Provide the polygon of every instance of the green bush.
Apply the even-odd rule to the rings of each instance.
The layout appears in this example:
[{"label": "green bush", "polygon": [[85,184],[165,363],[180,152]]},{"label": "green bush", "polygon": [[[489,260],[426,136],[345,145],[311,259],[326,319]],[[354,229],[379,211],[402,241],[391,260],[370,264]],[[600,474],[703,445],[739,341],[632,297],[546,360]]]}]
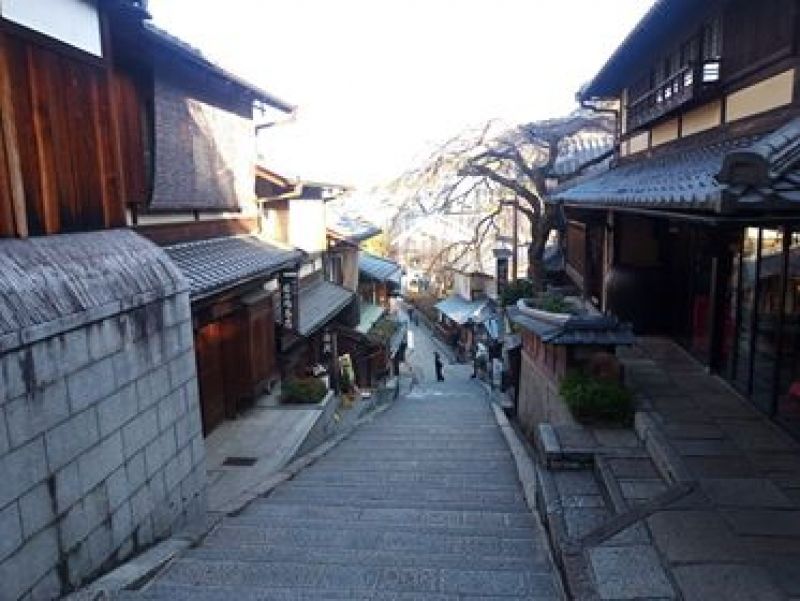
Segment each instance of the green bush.
[{"label": "green bush", "polygon": [[327,392],[326,386],[320,379],[311,377],[305,378],[292,378],[283,383],[281,398],[282,402],[287,403],[299,404],[306,403],[317,403],[323,400]]},{"label": "green bush", "polygon": [[514,305],[520,298],[530,298],[533,294],[533,290],[532,281],[525,279],[519,279],[515,281],[508,282],[501,295],[501,302],[503,306]]},{"label": "green bush", "polygon": [[552,294],[546,294],[539,300],[536,303],[541,310],[553,313],[574,313],[573,307],[561,296]]},{"label": "green bush", "polygon": [[560,386],[560,393],[575,418],[580,422],[603,422],[614,423],[627,426],[632,424],[634,415],[634,402],[630,391],[619,384],[595,379],[581,373],[572,373],[563,379]]}]

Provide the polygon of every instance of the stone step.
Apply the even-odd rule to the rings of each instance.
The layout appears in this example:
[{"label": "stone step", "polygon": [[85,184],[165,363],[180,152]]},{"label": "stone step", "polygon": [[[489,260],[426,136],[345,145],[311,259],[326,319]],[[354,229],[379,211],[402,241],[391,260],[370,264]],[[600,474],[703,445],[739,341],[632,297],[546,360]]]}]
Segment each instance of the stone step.
[{"label": "stone step", "polygon": [[499,446],[495,448],[483,448],[479,450],[457,449],[442,447],[415,448],[407,447],[375,448],[346,446],[336,453],[336,459],[346,459],[357,460],[362,459],[400,461],[408,460],[417,461],[423,460],[430,461],[454,461],[472,460],[478,462],[489,460],[511,460],[511,452]]},{"label": "stone step", "polygon": [[518,477],[512,474],[495,474],[490,482],[477,482],[474,476],[466,474],[432,474],[425,472],[407,472],[385,473],[381,471],[343,471],[321,470],[305,470],[295,477],[294,481],[303,482],[321,482],[348,484],[371,483],[378,485],[393,484],[428,484],[449,487],[471,488],[479,483],[482,488],[517,488],[519,484]]},{"label": "stone step", "polygon": [[515,539],[498,536],[466,536],[451,534],[365,528],[348,530],[340,528],[321,529],[314,526],[294,526],[290,528],[241,526],[225,523],[207,537],[204,542],[205,548],[250,548],[284,546],[356,550],[365,551],[369,550],[444,555],[509,557],[514,558],[528,558],[535,555],[537,543],[530,539]]},{"label": "stone step", "polygon": [[340,520],[345,521],[356,521],[364,523],[393,524],[460,527],[465,526],[482,526],[498,528],[507,527],[519,528],[524,527],[539,527],[536,518],[528,512],[526,508],[514,513],[503,513],[486,510],[478,511],[445,511],[405,509],[360,508],[344,505],[340,506],[280,504],[272,500],[258,500],[248,506],[239,517],[261,517],[265,519],[275,518]]},{"label": "stone step", "polygon": [[493,444],[505,440],[498,434],[472,433],[466,432],[461,435],[450,434],[443,432],[433,432],[424,434],[417,433],[405,435],[396,433],[390,434],[375,433],[375,435],[357,437],[348,439],[347,445],[362,445],[380,448],[384,445],[428,446],[432,445],[453,446],[460,445],[465,447],[470,446],[475,450],[479,450],[482,444]]},{"label": "stone step", "polygon": [[347,486],[328,484],[308,485],[292,481],[280,486],[270,494],[270,498],[278,500],[291,500],[303,503],[312,500],[316,502],[333,502],[337,504],[351,502],[357,506],[365,506],[369,503],[389,501],[402,505],[409,503],[457,503],[473,504],[478,502],[487,507],[524,504],[524,497],[521,490],[499,490],[452,488],[415,486],[411,487],[399,485],[382,487],[366,486]]},{"label": "stone step", "polygon": [[545,570],[463,570],[448,568],[437,569],[360,566],[320,565],[223,561],[206,561],[182,559],[173,563],[161,577],[160,582],[201,587],[211,586],[261,589],[288,588],[300,589],[307,588],[361,591],[375,591],[430,594],[463,594],[526,598],[535,593],[555,594],[553,576]]},{"label": "stone step", "polygon": [[466,570],[487,570],[492,571],[515,570],[547,570],[549,566],[548,559],[548,551],[540,546],[533,547],[532,555],[524,557],[469,556],[457,555],[441,555],[413,552],[409,553],[370,550],[366,551],[343,549],[336,550],[283,546],[277,547],[208,548],[204,547],[188,550],[184,556],[189,559],[268,563],[275,562],[312,564],[351,565],[414,568],[452,568]]},{"label": "stone step", "polygon": [[[284,588],[204,587],[183,586],[174,584],[158,584],[145,591],[121,591],[111,598],[123,601],[165,601],[169,600],[182,601],[229,601],[233,600],[252,601],[493,601],[497,601],[498,596],[481,596],[433,593],[429,594],[416,592],[409,593],[390,591],[371,590],[302,588],[304,589]],[[515,597],[545,601],[558,598],[538,594],[534,597]],[[513,600],[514,596],[506,596],[502,599]]]},{"label": "stone step", "polygon": [[540,534],[535,528],[527,527],[472,525],[431,524],[363,522],[356,520],[313,518],[273,517],[266,519],[260,515],[240,515],[225,523],[229,527],[258,529],[263,528],[291,529],[298,528],[314,528],[320,531],[331,530],[339,531],[346,529],[350,532],[380,532],[384,533],[395,532],[415,533],[470,537],[488,536],[512,540],[537,540]]},{"label": "stone step", "polygon": [[490,460],[475,462],[467,460],[458,461],[414,460],[377,461],[367,458],[359,460],[341,459],[334,455],[320,460],[315,463],[312,469],[337,469],[341,471],[377,471],[382,469],[386,471],[408,471],[436,473],[486,474],[499,473],[512,474],[517,472],[510,461]]},{"label": "stone step", "polygon": [[291,480],[283,484],[272,493],[271,498],[280,499],[289,497],[321,499],[334,498],[340,500],[387,500],[394,499],[398,501],[446,501],[453,502],[480,499],[488,508],[496,504],[507,504],[524,502],[522,490],[509,488],[494,489],[481,487],[481,483],[477,482],[469,487],[451,487],[428,484],[391,484],[381,485],[370,483],[342,484],[327,482],[310,482],[299,480]]}]

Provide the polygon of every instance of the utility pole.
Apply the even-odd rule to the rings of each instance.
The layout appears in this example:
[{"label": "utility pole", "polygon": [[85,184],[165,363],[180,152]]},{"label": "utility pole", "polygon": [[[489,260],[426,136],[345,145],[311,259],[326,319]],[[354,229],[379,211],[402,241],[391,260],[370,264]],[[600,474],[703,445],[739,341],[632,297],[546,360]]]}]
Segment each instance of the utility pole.
[{"label": "utility pole", "polygon": [[512,207],[513,212],[512,216],[512,276],[511,281],[516,283],[518,275],[518,202],[518,197],[515,195]]}]

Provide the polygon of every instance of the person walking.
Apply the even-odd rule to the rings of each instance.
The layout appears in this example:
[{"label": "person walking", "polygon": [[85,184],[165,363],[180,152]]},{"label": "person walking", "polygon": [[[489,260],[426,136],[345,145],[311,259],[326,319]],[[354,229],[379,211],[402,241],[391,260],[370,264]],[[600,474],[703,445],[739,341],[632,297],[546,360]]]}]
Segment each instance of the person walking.
[{"label": "person walking", "polygon": [[437,381],[444,381],[443,372],[443,364],[440,356],[438,352],[434,352],[435,365],[435,369]]}]

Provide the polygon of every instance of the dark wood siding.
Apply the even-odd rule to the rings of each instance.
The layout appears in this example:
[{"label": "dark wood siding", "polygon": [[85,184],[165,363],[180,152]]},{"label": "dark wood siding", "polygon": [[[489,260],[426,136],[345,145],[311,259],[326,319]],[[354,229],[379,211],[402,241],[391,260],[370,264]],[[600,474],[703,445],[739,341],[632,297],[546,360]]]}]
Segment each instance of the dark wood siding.
[{"label": "dark wood siding", "polygon": [[133,70],[123,69],[117,66],[113,73],[113,78],[118,114],[123,184],[123,198],[126,205],[133,204],[143,206],[149,202],[152,169],[150,165],[152,130],[152,107],[148,105],[146,88],[149,84],[145,75]]},{"label": "dark wood siding", "polygon": [[[0,169],[0,235],[39,235],[98,229],[125,225],[124,207],[121,202],[119,154],[107,71],[102,63],[83,61],[5,31],[0,31],[0,62],[3,105],[3,160]],[[7,220],[15,205],[12,187],[5,182],[13,182],[15,177],[21,181],[21,193],[16,203],[23,204],[27,228],[17,217],[11,226]]]},{"label": "dark wood siding", "polygon": [[797,0],[737,0],[729,5],[725,11],[723,29],[723,78],[727,81],[735,77],[765,66],[770,62],[788,55],[793,51],[797,14]]}]

